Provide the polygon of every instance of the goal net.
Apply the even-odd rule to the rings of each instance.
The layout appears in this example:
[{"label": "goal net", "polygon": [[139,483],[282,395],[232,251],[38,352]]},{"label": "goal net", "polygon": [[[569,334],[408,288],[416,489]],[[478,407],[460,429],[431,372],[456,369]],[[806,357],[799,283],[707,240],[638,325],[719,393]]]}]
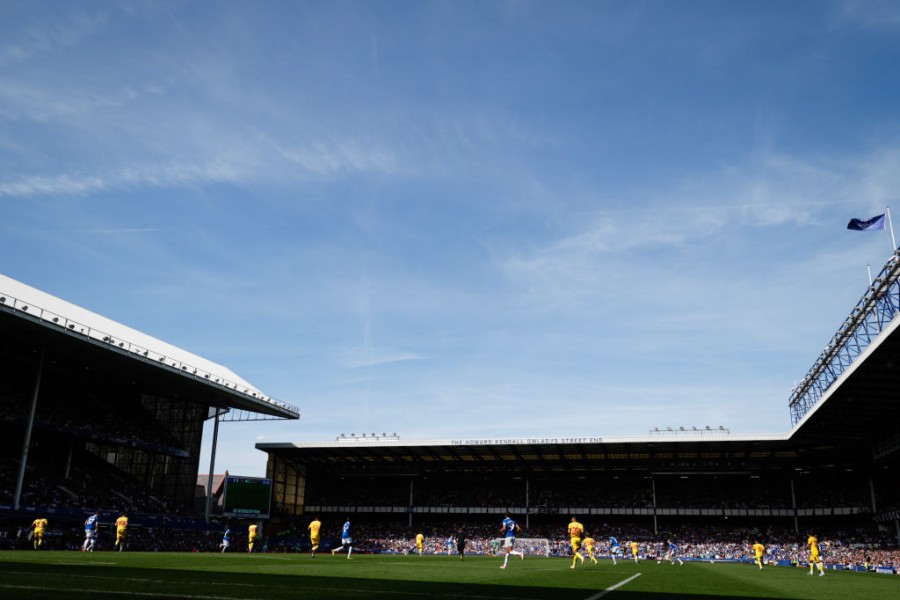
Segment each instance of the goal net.
[{"label": "goal net", "polygon": [[[516,538],[513,550],[523,552],[527,556],[541,556],[548,557],[550,554],[550,541],[546,538]],[[504,554],[504,538],[495,538],[492,542],[492,547],[496,549],[497,554]]]}]

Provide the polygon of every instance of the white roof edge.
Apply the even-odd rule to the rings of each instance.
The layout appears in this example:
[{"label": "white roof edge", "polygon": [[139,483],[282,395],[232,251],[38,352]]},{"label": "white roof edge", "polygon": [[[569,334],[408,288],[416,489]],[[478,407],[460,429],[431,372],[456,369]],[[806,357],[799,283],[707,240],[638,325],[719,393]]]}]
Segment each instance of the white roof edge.
[{"label": "white roof edge", "polygon": [[153,354],[166,357],[181,364],[188,365],[217,377],[256,391],[262,395],[260,391],[226,367],[98,314],[4,275],[0,273],[0,296],[7,297],[6,304],[10,305],[10,298],[29,307],[29,314],[36,315],[43,319],[47,320],[44,314],[50,314],[87,327],[93,332],[101,333],[136,346],[150,350]]},{"label": "white roof edge", "polygon": [[639,436],[591,437],[542,438],[511,438],[444,440],[404,440],[329,442],[287,442],[257,443],[255,448],[262,449],[376,447],[389,446],[410,447],[433,446],[517,445],[565,445],[588,444],[644,443],[701,442],[756,441],[787,441],[791,437],[788,433],[766,434],[717,434],[687,434]]}]

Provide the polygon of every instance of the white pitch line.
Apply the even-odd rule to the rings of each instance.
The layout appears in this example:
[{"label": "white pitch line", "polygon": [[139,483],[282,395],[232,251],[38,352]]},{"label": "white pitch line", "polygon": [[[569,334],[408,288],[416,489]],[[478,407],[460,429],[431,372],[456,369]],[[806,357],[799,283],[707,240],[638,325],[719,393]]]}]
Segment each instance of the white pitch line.
[{"label": "white pitch line", "polygon": [[602,597],[611,592],[635,579],[641,575],[641,573],[636,573],[636,574],[597,593],[587,598],[586,600],[597,600]]}]

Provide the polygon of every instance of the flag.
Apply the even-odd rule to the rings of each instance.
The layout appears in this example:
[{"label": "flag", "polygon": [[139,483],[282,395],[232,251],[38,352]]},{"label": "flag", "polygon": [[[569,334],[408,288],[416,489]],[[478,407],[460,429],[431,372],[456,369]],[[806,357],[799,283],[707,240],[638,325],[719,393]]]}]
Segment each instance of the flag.
[{"label": "flag", "polygon": [[866,220],[863,220],[855,218],[851,219],[847,226],[848,230],[864,231],[879,230],[885,230],[885,214],[881,214]]}]

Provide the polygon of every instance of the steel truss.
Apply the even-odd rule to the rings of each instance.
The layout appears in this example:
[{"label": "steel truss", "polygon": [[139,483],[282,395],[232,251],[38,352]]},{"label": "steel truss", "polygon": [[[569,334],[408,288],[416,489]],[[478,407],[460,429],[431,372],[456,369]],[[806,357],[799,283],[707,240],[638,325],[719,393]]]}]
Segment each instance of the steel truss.
[{"label": "steel truss", "polygon": [[882,334],[900,310],[900,249],[888,261],[862,297],[807,374],[792,391],[789,402],[792,425],[796,425],[824,396],[830,387],[860,356],[871,343]]}]

